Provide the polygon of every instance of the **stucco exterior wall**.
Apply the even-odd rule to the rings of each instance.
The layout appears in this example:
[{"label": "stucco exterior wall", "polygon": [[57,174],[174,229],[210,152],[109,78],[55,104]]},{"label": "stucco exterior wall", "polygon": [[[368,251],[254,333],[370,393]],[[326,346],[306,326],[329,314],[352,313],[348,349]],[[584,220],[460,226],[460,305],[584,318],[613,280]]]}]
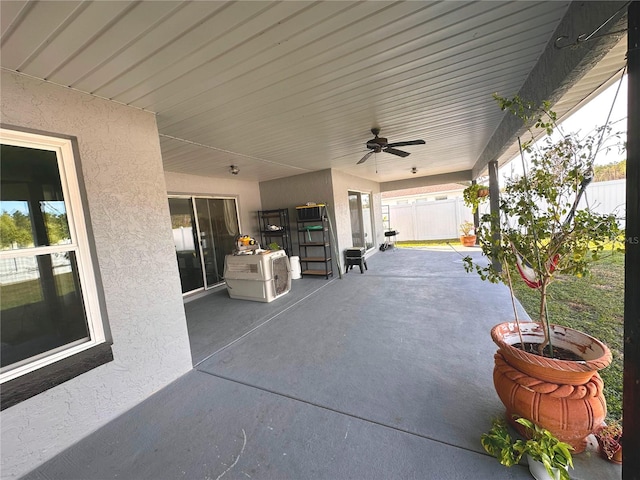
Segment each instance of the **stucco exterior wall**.
[{"label": "stucco exterior wall", "polygon": [[172,172],[165,172],[166,189],[168,194],[236,197],[239,212],[240,224],[240,232],[244,234],[259,237],[259,226],[257,212],[261,210],[260,191],[258,182],[243,181],[232,178],[224,179],[183,174]]},{"label": "stucco exterior wall", "polygon": [[2,71],[2,122],[6,125],[77,137],[86,197],[85,208],[89,211],[106,309],[113,341],[114,360],[3,411],[1,415],[2,477],[9,478],[21,475],[80,439],[174,380],[192,368],[183,302],[172,237],[157,127],[154,115],[16,74]]},{"label": "stucco exterior wall", "polygon": [[[333,198],[333,191],[331,170],[328,169],[259,183],[262,206],[264,210],[288,208],[290,220],[293,249],[293,255],[299,255],[297,227],[296,222],[297,216],[295,207],[306,204],[307,202],[324,203],[328,205],[332,221],[335,221],[332,202]],[[333,263],[334,275],[337,275],[336,267]]]}]

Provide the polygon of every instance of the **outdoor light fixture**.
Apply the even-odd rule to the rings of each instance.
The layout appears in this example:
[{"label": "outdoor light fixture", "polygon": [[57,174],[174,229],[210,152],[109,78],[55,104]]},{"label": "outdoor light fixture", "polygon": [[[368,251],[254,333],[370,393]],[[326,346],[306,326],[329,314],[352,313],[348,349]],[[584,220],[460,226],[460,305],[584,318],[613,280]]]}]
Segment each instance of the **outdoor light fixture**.
[{"label": "outdoor light fixture", "polygon": [[234,175],[238,175],[239,171],[239,168],[237,166],[233,165],[232,164],[229,168],[229,172]]},{"label": "outdoor light fixture", "polygon": [[416,167],[412,167],[411,171],[414,175],[415,174],[417,173],[417,169]]}]

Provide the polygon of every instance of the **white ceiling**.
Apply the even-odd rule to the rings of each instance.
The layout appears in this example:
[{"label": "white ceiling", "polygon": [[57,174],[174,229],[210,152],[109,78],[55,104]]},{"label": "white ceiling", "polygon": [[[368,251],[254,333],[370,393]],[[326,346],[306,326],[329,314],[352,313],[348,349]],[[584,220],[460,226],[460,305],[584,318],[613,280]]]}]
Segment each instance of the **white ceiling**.
[{"label": "white ceiling", "polygon": [[[140,2],[98,1],[0,2],[2,67],[90,94],[156,113],[165,170],[227,178],[230,164],[239,165],[238,179],[261,181],[329,168],[381,182],[411,178],[411,167],[417,167],[419,176],[471,170],[503,117],[491,96],[494,91],[508,97],[519,92],[566,12],[569,2],[459,2],[410,2],[284,1],[198,2],[154,1]],[[412,154],[405,159],[385,153],[373,155],[363,166],[355,163],[364,155],[372,126],[379,126],[390,142],[423,139],[427,145],[401,147]],[[579,93],[565,99],[567,111],[608,81],[624,62],[624,43],[597,75],[587,79]]]}]

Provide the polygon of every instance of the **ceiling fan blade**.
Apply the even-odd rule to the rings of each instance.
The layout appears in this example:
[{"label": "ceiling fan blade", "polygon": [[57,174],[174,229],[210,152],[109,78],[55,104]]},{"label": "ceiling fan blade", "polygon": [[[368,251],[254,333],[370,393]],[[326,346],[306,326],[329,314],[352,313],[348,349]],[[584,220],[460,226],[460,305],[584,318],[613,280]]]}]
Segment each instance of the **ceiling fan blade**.
[{"label": "ceiling fan blade", "polygon": [[393,154],[404,158],[410,155],[410,153],[399,150],[392,148],[388,147],[382,150],[384,151],[384,152]]},{"label": "ceiling fan blade", "polygon": [[361,164],[365,162],[369,157],[375,153],[374,149],[363,156],[357,163],[357,164]]},{"label": "ceiling fan blade", "polygon": [[403,142],[395,142],[387,145],[387,147],[397,147],[401,146],[418,145],[425,144],[426,142],[425,141],[420,139],[420,140],[407,141]]}]

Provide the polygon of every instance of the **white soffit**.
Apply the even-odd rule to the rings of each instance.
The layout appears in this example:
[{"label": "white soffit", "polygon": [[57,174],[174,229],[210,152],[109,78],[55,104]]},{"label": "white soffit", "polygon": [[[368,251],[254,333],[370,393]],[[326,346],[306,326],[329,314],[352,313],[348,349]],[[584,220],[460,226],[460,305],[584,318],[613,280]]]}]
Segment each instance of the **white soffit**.
[{"label": "white soffit", "polygon": [[[566,11],[570,2],[453,2],[243,1],[41,2],[1,2],[1,67],[157,114],[165,171],[227,177],[229,164],[240,165],[242,179],[261,181],[329,168],[380,182],[408,179],[414,166],[423,176],[470,170],[503,116],[490,95],[496,91],[505,96],[517,94]],[[363,166],[355,163],[364,155],[372,126],[379,126],[390,142],[424,138],[427,144],[401,148],[412,154],[405,159],[389,154],[375,154]]]}]

